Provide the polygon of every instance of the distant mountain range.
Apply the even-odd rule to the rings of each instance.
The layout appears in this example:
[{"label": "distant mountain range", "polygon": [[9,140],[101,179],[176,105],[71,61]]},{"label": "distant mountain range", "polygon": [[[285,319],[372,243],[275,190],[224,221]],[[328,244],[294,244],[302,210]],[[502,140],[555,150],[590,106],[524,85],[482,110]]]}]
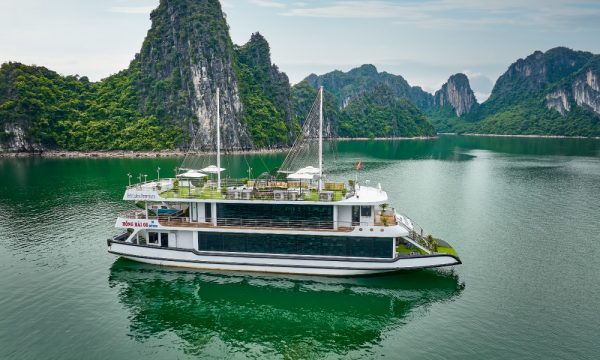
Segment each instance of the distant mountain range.
[{"label": "distant mountain range", "polygon": [[[598,80],[600,76],[600,55],[558,47],[545,52],[537,51],[524,59],[519,59],[497,80],[490,97],[481,104],[464,99],[471,96],[463,85],[463,94],[456,96],[457,100],[453,103],[428,110],[429,118],[438,131],[446,132],[498,134],[522,134],[584,136],[600,136],[600,88]],[[451,77],[448,84],[455,81]],[[470,108],[463,105],[472,104]]]},{"label": "distant mountain range", "polygon": [[[558,47],[544,53],[538,51],[524,59],[517,59],[497,81],[489,98],[484,102],[479,104],[470,86],[468,77],[461,73],[450,76],[447,82],[433,95],[408,84],[404,78],[384,72],[378,72],[373,65],[365,65],[347,72],[334,71],[320,76],[312,74],[299,84],[293,87],[292,92],[307,85],[315,88],[322,85],[329,92],[342,112],[364,96],[369,96],[376,93],[385,93],[388,98],[403,99],[417,107],[438,132],[526,135],[600,136],[600,55]],[[386,136],[395,136],[396,132],[390,131]],[[337,118],[334,113],[330,118]]]},{"label": "distant mountain range", "polygon": [[345,137],[400,137],[431,136],[439,132],[589,136],[600,136],[600,55],[563,48],[535,53],[512,64],[496,83],[489,99],[479,105],[465,74],[454,74],[434,95],[411,85],[401,76],[380,72],[372,65],[364,65],[347,72],[335,71],[320,76],[312,74],[292,88],[287,77],[271,62],[269,43],[259,33],[253,34],[249,42],[241,46],[233,44],[219,0],[162,0],[151,15],[152,25],[140,50],[128,68],[99,82],[91,82],[85,77],[60,75],[46,68],[6,62],[0,68],[0,151],[26,151],[50,149],[73,150],[109,150],[114,149],[153,150],[189,147],[194,133],[200,135],[195,145],[199,149],[214,147],[215,92],[218,87],[221,91],[221,110],[224,132],[223,145],[227,148],[268,148],[289,146],[296,136],[320,86],[325,88],[325,116],[327,120],[327,135]]}]

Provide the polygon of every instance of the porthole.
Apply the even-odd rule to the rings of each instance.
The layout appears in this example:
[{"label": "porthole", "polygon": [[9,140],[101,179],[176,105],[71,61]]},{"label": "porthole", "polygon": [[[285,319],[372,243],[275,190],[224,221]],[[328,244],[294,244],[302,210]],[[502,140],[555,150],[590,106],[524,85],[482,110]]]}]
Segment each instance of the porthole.
[{"label": "porthole", "polygon": [[373,232],[375,230],[372,228],[370,228],[370,231]]},{"label": "porthole", "polygon": [[363,231],[363,228],[359,228],[359,231]]}]

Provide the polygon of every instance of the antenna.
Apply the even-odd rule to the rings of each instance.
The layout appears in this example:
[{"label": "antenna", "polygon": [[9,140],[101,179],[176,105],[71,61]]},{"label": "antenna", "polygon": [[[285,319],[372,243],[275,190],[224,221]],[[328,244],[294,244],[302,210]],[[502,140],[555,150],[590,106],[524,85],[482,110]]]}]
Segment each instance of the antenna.
[{"label": "antenna", "polygon": [[322,189],[323,165],[323,86],[321,86],[319,96],[320,94],[319,117],[319,185],[318,187],[319,193]]},{"label": "antenna", "polygon": [[217,190],[220,191],[221,189],[221,170],[220,147],[220,90],[221,89],[217,88],[216,96],[217,108],[217,128],[216,126],[217,134],[217,140],[216,138],[217,144]]}]

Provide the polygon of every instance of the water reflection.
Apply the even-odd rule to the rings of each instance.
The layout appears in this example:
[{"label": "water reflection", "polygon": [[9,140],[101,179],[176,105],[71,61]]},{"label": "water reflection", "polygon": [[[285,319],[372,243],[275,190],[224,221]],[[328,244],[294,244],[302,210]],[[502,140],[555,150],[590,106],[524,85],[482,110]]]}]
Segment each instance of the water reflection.
[{"label": "water reflection", "polygon": [[419,271],[390,276],[369,278],[340,279],[262,276],[243,274],[226,274],[168,270],[120,259],[112,265],[109,281],[110,285],[118,289],[119,298],[130,313],[130,332],[136,340],[149,343],[166,335],[176,335],[179,341],[170,342],[168,346],[181,347],[188,354],[210,354],[212,349],[245,355],[251,352],[297,358],[315,357],[326,353],[345,354],[350,351],[379,344],[386,332],[402,326],[416,313],[425,314],[430,304],[449,301],[458,296],[464,287],[455,274],[435,271]]}]

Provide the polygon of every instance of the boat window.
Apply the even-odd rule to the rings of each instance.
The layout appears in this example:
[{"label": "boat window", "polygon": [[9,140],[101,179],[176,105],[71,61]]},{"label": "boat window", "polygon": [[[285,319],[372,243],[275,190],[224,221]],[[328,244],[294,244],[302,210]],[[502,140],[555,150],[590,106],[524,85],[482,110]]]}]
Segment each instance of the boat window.
[{"label": "boat window", "polygon": [[205,219],[211,219],[212,217],[212,208],[211,203],[205,203]]},{"label": "boat window", "polygon": [[333,228],[333,206],[329,205],[305,205],[283,204],[231,204],[219,203],[217,213],[219,219],[238,220],[257,220],[247,224],[262,225],[269,227],[304,227],[327,228]]},{"label": "boat window", "polygon": [[364,217],[371,217],[371,212],[372,207],[370,206],[361,206],[361,216]]},{"label": "boat window", "polygon": [[160,233],[160,237],[161,243],[160,242],[161,247],[168,247],[168,233]]},{"label": "boat window", "polygon": [[393,257],[393,238],[357,237],[335,236],[290,235],[280,234],[261,234],[209,233],[198,232],[198,248],[202,251],[236,252],[241,253],[282,254],[353,257],[389,258]]},{"label": "boat window", "polygon": [[148,243],[151,244],[158,244],[158,233],[156,232],[149,232],[148,235]]},{"label": "boat window", "polygon": [[360,224],[360,206],[352,206],[352,225],[354,225],[355,226]]}]

